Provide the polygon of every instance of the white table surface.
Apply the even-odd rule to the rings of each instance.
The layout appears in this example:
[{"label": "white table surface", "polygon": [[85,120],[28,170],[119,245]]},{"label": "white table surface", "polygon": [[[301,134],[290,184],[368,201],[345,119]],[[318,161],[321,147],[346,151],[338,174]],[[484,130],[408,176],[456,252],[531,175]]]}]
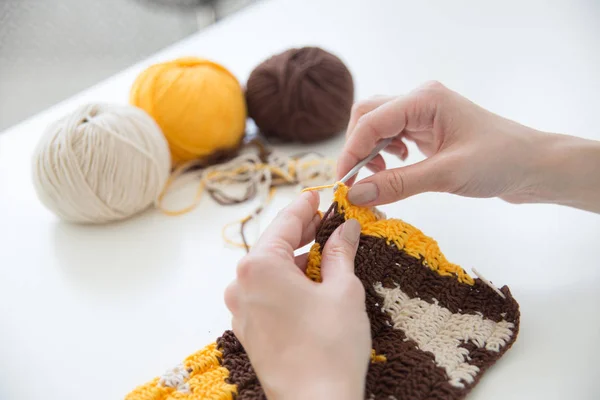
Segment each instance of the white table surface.
[{"label": "white table surface", "polygon": [[[600,109],[600,3],[588,0],[556,2],[505,0],[501,2],[453,1],[284,0],[261,3],[173,46],[94,87],[0,134],[0,399],[117,399],[218,337],[229,325],[229,315],[222,301],[222,291],[234,275],[236,262],[244,252],[224,246],[220,236],[221,225],[246,214],[251,205],[223,208],[207,198],[197,210],[182,217],[169,217],[153,210],[126,222],[102,226],[79,226],[63,223],[41,206],[32,188],[30,162],[33,147],[47,124],[85,101],[127,102],[128,89],[137,73],[150,63],[184,55],[201,55],[220,61],[244,81],[253,67],[267,56],[292,46],[314,44],[333,50],[345,60],[355,76],[358,99],[377,94],[399,94],[434,78],[496,112],[537,128],[600,139],[597,116]],[[600,313],[600,216],[550,205],[514,206],[495,200],[465,199],[443,194],[425,194],[384,208],[388,215],[403,218],[437,239],[448,258],[468,269],[475,267],[496,283],[509,285],[522,310],[521,329],[517,343],[472,392],[470,399],[599,399]],[[298,192],[293,189],[282,190],[260,220],[262,228]],[[320,145],[319,149],[335,158],[342,138]],[[414,150],[408,162],[421,159]],[[326,208],[331,196],[324,196],[322,206]]]}]

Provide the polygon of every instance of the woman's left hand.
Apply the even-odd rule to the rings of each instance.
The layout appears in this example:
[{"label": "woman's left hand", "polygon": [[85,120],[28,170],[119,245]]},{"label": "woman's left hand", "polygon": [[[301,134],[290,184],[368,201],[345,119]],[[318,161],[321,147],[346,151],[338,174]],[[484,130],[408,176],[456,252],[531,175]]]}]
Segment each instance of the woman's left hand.
[{"label": "woman's left hand", "polygon": [[316,283],[305,277],[306,255],[295,257],[294,251],[313,240],[320,220],[317,213],[319,195],[308,191],[279,214],[249,253],[238,265],[237,278],[226,290],[225,301],[233,316],[232,323],[233,331],[244,347],[266,394],[269,399],[364,399],[364,384],[370,356],[371,342],[369,322],[365,307],[365,293],[362,284],[354,274],[354,261],[360,234],[360,224],[355,220],[348,220],[333,233],[324,248],[321,266],[322,283]]}]

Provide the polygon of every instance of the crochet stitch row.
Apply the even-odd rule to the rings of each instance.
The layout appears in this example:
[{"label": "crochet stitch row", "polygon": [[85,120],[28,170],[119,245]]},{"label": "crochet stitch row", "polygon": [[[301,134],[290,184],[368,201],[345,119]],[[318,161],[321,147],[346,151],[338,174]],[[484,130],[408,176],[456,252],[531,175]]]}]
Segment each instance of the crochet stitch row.
[{"label": "crochet stitch row", "polygon": [[[365,289],[365,306],[370,320],[372,344],[371,361],[366,379],[365,399],[456,400],[464,398],[488,369],[513,345],[518,333],[520,316],[519,307],[506,286],[499,289],[500,296],[485,280],[471,278],[462,268],[446,260],[435,241],[405,222],[394,219],[387,219],[376,210],[352,205],[346,200],[347,188],[341,185],[336,192],[332,206],[324,216],[309,254],[306,275],[319,283],[322,251],[330,235],[347,219],[354,218],[360,222],[362,232],[355,260],[355,273]],[[235,398],[242,400],[267,399],[242,345],[231,331],[226,331],[217,341],[189,357],[181,364],[130,393],[125,400],[190,400],[209,399],[222,400]]]}]

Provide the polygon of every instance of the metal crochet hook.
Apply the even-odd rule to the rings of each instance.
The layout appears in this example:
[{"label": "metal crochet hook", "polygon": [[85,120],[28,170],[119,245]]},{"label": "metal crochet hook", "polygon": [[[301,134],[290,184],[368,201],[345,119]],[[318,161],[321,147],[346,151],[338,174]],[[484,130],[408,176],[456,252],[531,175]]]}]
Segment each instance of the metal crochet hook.
[{"label": "metal crochet hook", "polygon": [[[359,170],[365,166],[373,159],[386,147],[392,142],[393,138],[394,137],[385,139],[378,143],[374,150],[366,158],[361,161],[346,174],[338,183],[345,183],[359,172]],[[337,190],[339,184],[336,184],[333,189]]]}]

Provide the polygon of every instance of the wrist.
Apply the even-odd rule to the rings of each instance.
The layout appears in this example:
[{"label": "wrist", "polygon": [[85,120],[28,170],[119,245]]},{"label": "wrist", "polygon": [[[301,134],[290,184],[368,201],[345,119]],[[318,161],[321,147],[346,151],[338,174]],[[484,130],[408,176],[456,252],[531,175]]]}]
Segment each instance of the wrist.
[{"label": "wrist", "polygon": [[558,204],[600,213],[600,142],[565,135],[548,133],[541,136],[538,150],[535,154],[535,160],[533,164],[535,180],[535,195],[537,202]]}]

